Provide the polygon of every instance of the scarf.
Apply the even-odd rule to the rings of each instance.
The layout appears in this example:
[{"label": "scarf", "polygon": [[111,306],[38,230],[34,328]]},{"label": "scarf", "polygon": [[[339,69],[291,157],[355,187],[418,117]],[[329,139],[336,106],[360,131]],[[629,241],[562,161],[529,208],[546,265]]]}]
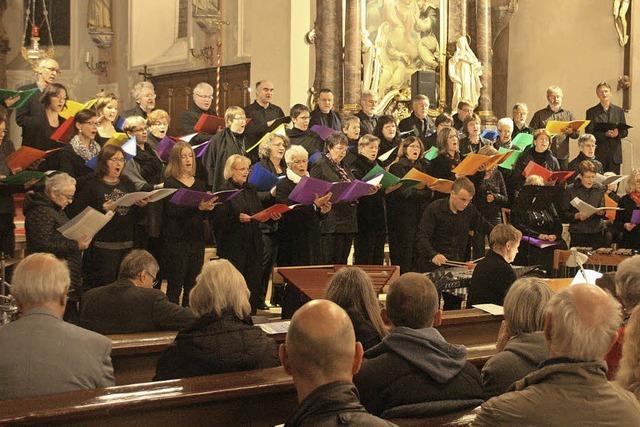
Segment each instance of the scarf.
[{"label": "scarf", "polygon": [[640,193],[636,191],[629,193],[631,199],[635,202],[636,206],[640,207]]},{"label": "scarf", "polygon": [[91,140],[88,148],[80,141],[79,135],[75,135],[70,141],[69,143],[72,147],[75,153],[80,156],[83,160],[87,161],[95,157],[99,154],[100,150],[100,146],[95,140]]},{"label": "scarf", "polygon": [[328,153],[323,154],[330,163],[337,171],[340,177],[341,181],[349,182],[352,180],[350,180],[348,175],[344,168],[342,167],[330,157]]},{"label": "scarf", "polygon": [[[289,179],[296,184],[298,184],[300,181],[302,177],[298,175],[290,169],[288,167],[286,170],[286,175],[288,179]],[[305,176],[309,176],[308,170]]]}]

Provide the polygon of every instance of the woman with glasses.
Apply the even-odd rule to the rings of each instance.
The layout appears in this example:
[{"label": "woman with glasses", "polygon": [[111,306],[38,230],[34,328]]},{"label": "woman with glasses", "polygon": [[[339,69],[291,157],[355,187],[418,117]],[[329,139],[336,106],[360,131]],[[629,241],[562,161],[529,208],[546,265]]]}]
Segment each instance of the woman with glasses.
[{"label": "woman with glasses", "polygon": [[134,246],[134,229],[138,214],[138,207],[146,206],[147,202],[143,200],[130,207],[116,206],[114,202],[126,194],[137,190],[134,185],[126,176],[122,175],[125,162],[125,154],[121,147],[109,144],[103,147],[98,156],[95,174],[80,190],[74,202],[68,209],[71,218],[89,206],[104,214],[110,213],[113,217],[94,237],[90,246],[85,252],[83,259],[83,289],[96,287],[111,283],[116,280],[119,265],[123,258]]},{"label": "woman with glasses", "polygon": [[81,187],[83,182],[87,179],[93,171],[90,167],[86,165],[87,161],[97,156],[100,150],[100,146],[95,140],[97,133],[97,114],[92,110],[84,109],[75,114],[75,125],[77,133],[70,141],[71,142],[60,150],[59,161],[59,170],[68,174],[78,181],[78,187]]},{"label": "woman with glasses", "polygon": [[286,134],[290,141],[291,145],[299,145],[303,147],[310,156],[323,151],[324,143],[317,134],[309,129],[310,117],[310,110],[306,105],[300,104],[295,104],[290,111],[290,116],[292,120],[292,128],[285,130]]},{"label": "woman with glasses", "polygon": [[116,133],[115,123],[118,116],[118,99],[115,94],[108,92],[101,92],[97,94],[97,100],[94,106],[94,109],[97,114],[97,133],[95,138],[99,145],[102,146]]},{"label": "woman with glasses", "polygon": [[210,141],[203,159],[204,166],[207,173],[207,184],[215,191],[219,191],[224,186],[227,179],[224,176],[225,165],[228,158],[235,154],[243,156],[246,154],[245,132],[246,122],[246,116],[244,111],[241,107],[233,106],[226,109],[224,117],[225,118],[226,128],[220,131],[213,136]]},{"label": "woman with glasses", "polygon": [[[386,199],[388,236],[391,265],[400,265],[401,273],[412,272],[413,253],[415,234],[423,212],[432,197],[432,192],[426,187],[417,186],[408,188],[399,188],[392,191],[388,194]],[[413,168],[426,174],[428,167],[428,162],[423,158],[424,148],[420,139],[412,135],[401,142],[398,151],[397,157],[393,164],[389,167],[389,171],[397,177],[402,177]]]},{"label": "woman with glasses", "polygon": [[[129,138],[134,138],[136,143],[136,155],[125,163],[123,174],[133,183],[137,191],[151,191],[155,189],[163,188],[163,173],[164,165],[148,141],[147,120],[139,116],[131,116],[126,118],[123,127]],[[155,258],[160,259],[159,238],[161,229],[162,209],[162,203],[153,203],[142,211],[140,221],[136,226],[135,247],[149,250]]]},{"label": "woman with glasses", "polygon": [[[256,188],[247,182],[250,166],[250,158],[237,154],[233,154],[227,159],[224,167],[223,176],[226,180],[219,190],[241,190],[237,195],[214,210],[212,214],[212,219],[217,245],[217,254],[222,258],[228,259],[243,275],[251,292],[251,313],[255,314],[257,310],[265,302],[260,300],[260,284],[262,272],[263,246],[262,235],[258,222],[251,219],[251,216],[263,210]],[[273,214],[271,220],[280,220],[280,214]]]},{"label": "woman with glasses", "polygon": [[[186,307],[189,303],[189,294],[195,283],[195,279],[201,268],[205,249],[205,228],[204,223],[208,218],[208,213],[215,208],[215,198],[209,201],[202,201],[197,208],[182,206],[173,203],[166,197],[163,201],[163,224],[161,236],[163,261],[162,266],[163,274],[167,281],[167,297],[171,302],[178,303],[182,292],[182,305]],[[165,170],[165,188],[184,188],[190,190],[206,192],[206,184],[195,177],[196,165],[194,151],[188,143],[179,142],[174,145],[169,155],[169,161]]]},{"label": "woman with glasses", "polygon": [[166,136],[171,119],[168,113],[165,110],[157,109],[148,114],[147,120],[148,134],[147,143],[155,150],[159,142]]},{"label": "woman with glasses", "polygon": [[[356,202],[346,202],[335,205],[331,211],[320,220],[320,263],[327,264],[346,264],[354,237],[358,231],[357,226]],[[350,169],[345,166],[343,161],[347,153],[348,147],[347,137],[340,133],[335,133],[326,138],[326,152],[315,164],[311,171],[312,177],[331,182],[351,181],[356,179]]]},{"label": "woman with glasses", "polygon": [[72,177],[65,173],[58,173],[46,179],[44,193],[36,192],[30,192],[25,195],[24,207],[27,253],[45,252],[54,254],[57,258],[65,260],[70,270],[71,282],[71,288],[65,318],[77,314],[77,304],[80,299],[82,286],[81,265],[81,251],[87,249],[91,241],[89,237],[76,241],[66,238],[57,230],[69,220],[64,210],[73,200],[76,189],[76,180]]}]

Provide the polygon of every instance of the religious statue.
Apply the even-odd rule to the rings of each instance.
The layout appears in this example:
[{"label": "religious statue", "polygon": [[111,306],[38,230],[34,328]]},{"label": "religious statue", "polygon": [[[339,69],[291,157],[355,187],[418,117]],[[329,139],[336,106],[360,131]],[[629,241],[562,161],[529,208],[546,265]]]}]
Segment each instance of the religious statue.
[{"label": "religious statue", "polygon": [[630,4],[630,0],[614,0],[613,5],[613,10],[614,22],[618,36],[618,41],[621,46],[625,46],[628,42],[629,38],[628,31],[628,25],[626,16],[628,12]]},{"label": "religious statue", "polygon": [[111,46],[112,42],[113,33],[112,29],[111,16],[112,3],[111,0],[89,0],[87,21],[88,31],[96,45],[101,48],[107,48]]},{"label": "religious statue", "polygon": [[482,75],[482,65],[470,47],[466,36],[461,36],[456,43],[456,50],[453,56],[449,61],[448,69],[450,78],[453,83],[453,90],[451,106],[455,109],[460,101],[465,101],[469,103],[472,109],[477,106],[481,88],[480,76]]}]

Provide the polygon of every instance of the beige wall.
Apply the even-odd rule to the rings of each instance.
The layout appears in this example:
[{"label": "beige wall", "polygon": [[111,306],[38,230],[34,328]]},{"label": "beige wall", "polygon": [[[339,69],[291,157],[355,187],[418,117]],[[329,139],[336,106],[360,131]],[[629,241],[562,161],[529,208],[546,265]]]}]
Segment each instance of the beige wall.
[{"label": "beige wall", "polygon": [[[618,77],[623,74],[623,50],[618,44],[612,14],[612,2],[600,0],[520,0],[518,11],[511,20],[507,98],[508,107],[519,101],[529,105],[530,116],[537,110],[546,106],[545,89],[551,85],[558,85],[564,90],[564,107],[572,111],[577,119],[584,117],[586,109],[596,104],[595,89],[596,82],[607,81],[613,88],[613,102],[620,106],[622,102],[621,92],[615,90]],[[632,129],[629,138],[623,142],[623,170],[629,170],[632,164],[640,165],[639,153],[632,154],[631,140],[640,139]],[[640,90],[636,88],[631,111],[627,115],[627,121],[636,122],[640,109]],[[640,28],[637,28],[631,44],[640,50]],[[640,69],[640,63],[635,55],[636,70]],[[572,152],[577,152],[577,144],[573,144]],[[638,2],[634,2],[636,11],[638,12]],[[497,82],[493,85],[500,85],[506,82]]]}]

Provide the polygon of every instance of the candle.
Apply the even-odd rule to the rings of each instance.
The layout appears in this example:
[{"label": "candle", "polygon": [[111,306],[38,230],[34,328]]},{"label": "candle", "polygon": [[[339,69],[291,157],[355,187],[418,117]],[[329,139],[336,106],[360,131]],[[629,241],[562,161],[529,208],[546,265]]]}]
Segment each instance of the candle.
[{"label": "candle", "polygon": [[189,41],[189,49],[194,49],[194,40],[193,36],[190,36]]},{"label": "candle", "polygon": [[91,62],[91,58],[90,53],[88,50],[86,53],[86,57],[85,61],[86,63],[90,63]]},{"label": "candle", "polygon": [[40,35],[40,29],[38,26],[34,25],[32,25],[32,29],[31,34],[32,37],[39,37]]}]

